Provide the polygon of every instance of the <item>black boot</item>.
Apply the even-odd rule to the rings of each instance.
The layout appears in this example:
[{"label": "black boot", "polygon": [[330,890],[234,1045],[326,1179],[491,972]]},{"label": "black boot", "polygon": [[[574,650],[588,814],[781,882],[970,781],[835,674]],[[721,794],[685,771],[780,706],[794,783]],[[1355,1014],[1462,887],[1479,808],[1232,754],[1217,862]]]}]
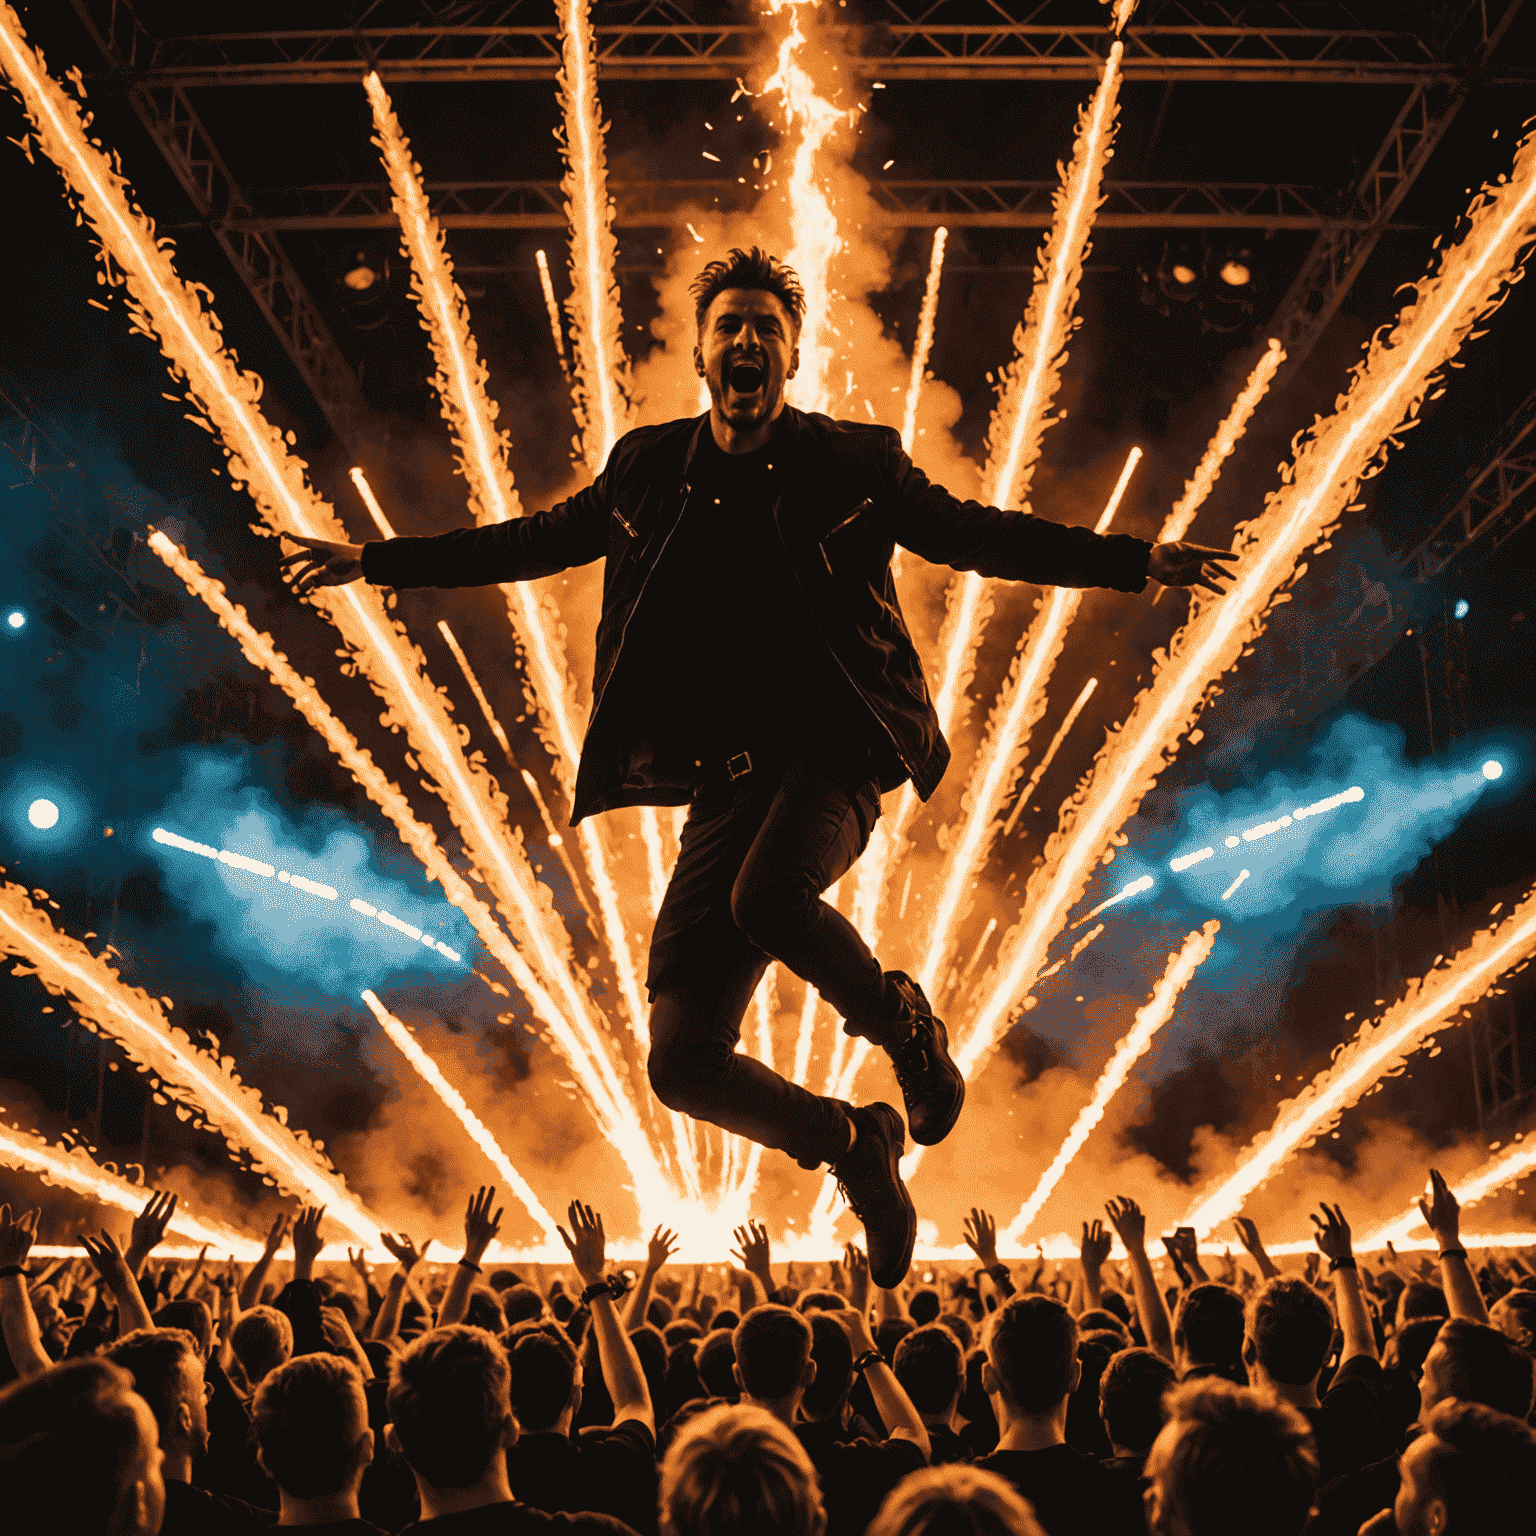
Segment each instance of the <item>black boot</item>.
[{"label": "black boot", "polygon": [[944,1140],[957,1122],[965,1099],[965,1081],[948,1052],[946,1025],[934,1013],[921,987],[903,971],[886,972],[887,983],[903,998],[905,1021],[911,1026],[903,1038],[894,1031],[878,1042],[890,1057],[904,1097],[908,1124],[914,1142],[931,1146]]},{"label": "black boot", "polygon": [[853,1146],[831,1168],[851,1210],[864,1226],[871,1277],[877,1287],[894,1290],[908,1274],[916,1237],[916,1212],[900,1175],[899,1161],[904,1148],[905,1134],[901,1119],[892,1105],[877,1103],[852,1112],[857,1134]]}]

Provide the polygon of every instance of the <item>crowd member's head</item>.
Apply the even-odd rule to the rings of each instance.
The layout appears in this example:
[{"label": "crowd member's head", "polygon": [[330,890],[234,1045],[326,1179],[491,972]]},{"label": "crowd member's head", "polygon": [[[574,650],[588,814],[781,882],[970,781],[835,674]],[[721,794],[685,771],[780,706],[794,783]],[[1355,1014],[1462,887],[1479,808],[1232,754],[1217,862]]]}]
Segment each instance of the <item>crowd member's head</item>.
[{"label": "crowd member's head", "polygon": [[213,1319],[208,1307],[200,1300],[174,1300],[159,1308],[153,1315],[153,1321],[157,1329],[180,1329],[192,1334],[205,1361],[210,1355],[213,1339]]},{"label": "crowd member's head", "polygon": [[1172,1365],[1153,1351],[1145,1348],[1128,1348],[1112,1356],[1099,1381],[1100,1417],[1116,1455],[1139,1454],[1149,1450],[1165,1420],[1163,1398],[1176,1379]]},{"label": "crowd member's head", "polygon": [[690,1340],[697,1340],[703,1337],[705,1330],[696,1322],[686,1317],[669,1323],[663,1330],[665,1343],[670,1350],[680,1343]]},{"label": "crowd member's head", "polygon": [[1400,1371],[1411,1378],[1416,1388],[1422,1372],[1424,1362],[1445,1320],[1441,1318],[1419,1318],[1399,1329],[1387,1340],[1382,1359],[1383,1369]]},{"label": "crowd member's head", "polygon": [[1232,1288],[1218,1282],[1201,1282],[1183,1293],[1174,1321],[1173,1341],[1180,1378],[1191,1370],[1210,1368],[1242,1378],[1241,1356],[1246,1326],[1245,1305],[1242,1296]]},{"label": "crowd member's head", "polygon": [[659,1522],[663,1536],[823,1536],[826,1520],[816,1473],[797,1437],[771,1413],[746,1405],[717,1407],[696,1415],[679,1433],[666,1454],[660,1471]]},{"label": "crowd member's head", "polygon": [[[510,1288],[523,1284],[521,1278],[513,1271],[506,1269],[498,1269],[491,1272],[487,1279],[487,1285],[500,1296]],[[560,1285],[557,1280],[552,1287],[552,1292]]]},{"label": "crowd member's head", "polygon": [[965,1379],[964,1359],[958,1342],[949,1330],[936,1324],[929,1324],[910,1333],[897,1346],[893,1361],[894,1373],[926,1424],[948,1426],[957,1408]]},{"label": "crowd member's head", "polygon": [[942,1309],[941,1299],[937,1291],[929,1287],[924,1287],[913,1294],[908,1303],[908,1313],[914,1323],[921,1327],[938,1320]]},{"label": "crowd member's head", "polygon": [[373,1457],[374,1442],[361,1373],[352,1361],[321,1352],[291,1360],[266,1376],[252,1403],[252,1423],[260,1463],[280,1488],[283,1522],[294,1525],[358,1519],[357,1496],[364,1474]]},{"label": "crowd member's head", "polygon": [[146,1401],[156,1420],[160,1447],[164,1454],[164,1476],[169,1480],[190,1482],[192,1463],[207,1452],[208,1440],[204,1363],[195,1338],[181,1329],[141,1329],[124,1336],[108,1349],[105,1356],[132,1376],[135,1391]]},{"label": "crowd member's head", "polygon": [[1076,1450],[1095,1459],[1107,1458],[1114,1452],[1102,1422],[1100,1399],[1100,1384],[1103,1373],[1115,1353],[1126,1347],[1127,1341],[1115,1330],[1096,1330],[1091,1333],[1079,1333],[1076,1352],[1079,1368],[1079,1382],[1069,1397],[1065,1429],[1066,1442]]},{"label": "crowd member's head", "polygon": [[669,1348],[666,1381],[665,1411],[657,1416],[670,1419],[685,1403],[708,1396],[698,1374],[696,1357],[697,1345],[694,1340],[685,1338]]},{"label": "crowd member's head", "polygon": [[515,1282],[500,1292],[501,1308],[507,1327],[512,1327],[521,1322],[542,1317],[545,1310],[544,1300],[534,1288],[520,1282]]},{"label": "crowd member's head", "polygon": [[741,1315],[735,1308],[724,1308],[713,1312],[710,1323],[710,1331],[734,1331],[741,1321]]},{"label": "crowd member's head", "polygon": [[1115,1313],[1105,1308],[1101,1307],[1084,1310],[1077,1318],[1077,1322],[1080,1334],[1101,1331],[1110,1331],[1119,1335],[1125,1346],[1130,1344],[1130,1330]]},{"label": "crowd member's head", "polygon": [[1288,1403],[1217,1378],[1186,1382],[1168,1394],[1169,1419],[1156,1438],[1147,1461],[1147,1525],[1151,1536],[1221,1536],[1240,1528],[1246,1536],[1297,1536],[1308,1516],[1316,1484],[1318,1462],[1310,1427],[1300,1412]]},{"label": "crowd member's head", "polygon": [[810,1323],[799,1313],[773,1303],[755,1308],[734,1329],[735,1381],[746,1398],[790,1419],[802,1396],[816,1376],[816,1366],[812,1357],[813,1335]]},{"label": "crowd member's head", "polygon": [[1302,1279],[1272,1278],[1250,1303],[1242,1356],[1251,1373],[1256,1367],[1266,1381],[1291,1386],[1307,1386],[1314,1383],[1330,1352],[1335,1330],[1334,1314],[1327,1300]]},{"label": "crowd member's head", "polygon": [[1068,1397],[1077,1386],[1082,1372],[1077,1357],[1077,1328],[1067,1308],[1053,1298],[1029,1294],[1012,1296],[988,1321],[981,1381],[996,1410],[1000,1428],[1006,1434],[1012,1420],[1059,1416],[1064,1422]]},{"label": "crowd member's head", "polygon": [[1536,1354],[1536,1290],[1517,1288],[1507,1291],[1489,1310],[1490,1322],[1528,1353]]},{"label": "crowd member's head", "polygon": [[664,1331],[673,1320],[674,1312],[672,1305],[664,1297],[656,1296],[649,1303],[646,1314],[646,1321],[659,1330]]},{"label": "crowd member's head", "polygon": [[816,1421],[841,1419],[853,1384],[853,1355],[849,1336],[839,1322],[824,1312],[817,1312],[808,1317],[813,1337],[812,1358],[815,1369],[813,1380],[807,1385],[802,1397],[801,1409],[806,1418]]},{"label": "crowd member's head", "polygon": [[250,1385],[255,1388],[268,1373],[286,1362],[292,1356],[293,1336],[291,1323],[285,1314],[270,1306],[259,1305],[244,1313],[235,1324],[230,1335],[231,1345]]},{"label": "crowd member's head", "polygon": [[1465,1319],[1450,1319],[1442,1325],[1425,1359],[1420,1382],[1420,1422],[1440,1401],[1455,1398],[1465,1403],[1478,1403],[1523,1420],[1531,1410],[1533,1394],[1533,1358],[1497,1329]]},{"label": "crowd member's head", "polygon": [[569,1433],[571,1420],[581,1403],[583,1387],[582,1369],[574,1346],[560,1329],[526,1323],[507,1339],[510,1375],[510,1402],[521,1431],[530,1434],[551,1431]]},{"label": "crowd member's head", "polygon": [[423,1518],[512,1500],[504,1453],[517,1439],[518,1429],[510,1404],[510,1370],[505,1350],[493,1335],[461,1325],[450,1325],[422,1335],[394,1360],[387,1400],[389,1419],[385,1436],[391,1448],[403,1456],[416,1478]]},{"label": "crowd member's head", "polygon": [[888,1317],[880,1320],[875,1332],[875,1346],[888,1361],[892,1359],[901,1341],[912,1333],[916,1325],[907,1317]]},{"label": "crowd member's head", "polygon": [[1397,1536],[1451,1536],[1516,1529],[1529,1515],[1536,1478],[1536,1433],[1519,1419],[1481,1405],[1449,1399],[1437,1405],[1423,1422],[1423,1430],[1399,1460],[1400,1484],[1393,1515]]},{"label": "crowd member's head", "polygon": [[653,1405],[666,1403],[666,1379],[668,1364],[668,1352],[664,1336],[657,1326],[647,1323],[632,1331],[630,1337],[641,1365]]},{"label": "crowd member's head", "polygon": [[477,1287],[471,1291],[463,1321],[466,1325],[481,1328],[489,1332],[499,1334],[506,1324],[500,1300],[495,1293],[487,1289]]},{"label": "crowd member's head", "polygon": [[1111,1287],[1106,1287],[1101,1294],[1101,1309],[1109,1312],[1125,1329],[1129,1335],[1132,1327],[1133,1317],[1129,1302],[1122,1292]]},{"label": "crowd member's head", "polygon": [[156,1536],[163,1518],[165,1497],[157,1428],[152,1411],[134,1390],[128,1373],[102,1359],[71,1361],[0,1390],[0,1484],[8,1527],[19,1532],[68,1532],[88,1536]]},{"label": "crowd member's head", "polygon": [[1449,1317],[1450,1311],[1448,1301],[1442,1288],[1429,1282],[1417,1280],[1407,1283],[1397,1299],[1396,1324],[1399,1328],[1415,1319],[1432,1317],[1444,1319]]},{"label": "crowd member's head", "polygon": [[838,1292],[826,1289],[814,1289],[802,1293],[796,1303],[796,1309],[803,1314],[825,1310],[844,1310],[847,1306],[846,1299]]},{"label": "crowd member's head", "polygon": [[702,1385],[710,1396],[734,1399],[740,1391],[735,1378],[735,1347],[733,1331],[713,1330],[700,1342],[695,1359],[696,1368]]},{"label": "crowd member's head", "polygon": [[923,1469],[906,1476],[886,1498],[875,1520],[869,1525],[866,1536],[1044,1536],[1030,1505],[1012,1486],[996,1474],[964,1463]]}]

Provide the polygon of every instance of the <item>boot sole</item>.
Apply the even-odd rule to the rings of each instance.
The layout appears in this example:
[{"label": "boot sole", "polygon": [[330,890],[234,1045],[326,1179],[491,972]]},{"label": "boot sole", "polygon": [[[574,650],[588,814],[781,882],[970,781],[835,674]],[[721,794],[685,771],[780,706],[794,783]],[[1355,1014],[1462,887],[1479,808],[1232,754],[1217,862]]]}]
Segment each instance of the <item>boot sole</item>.
[{"label": "boot sole", "polygon": [[966,1093],[966,1085],[963,1077],[949,1055],[947,1028],[943,1021],[935,1017],[934,1022],[936,1026],[943,1060],[958,1083],[959,1093],[949,1114],[935,1127],[929,1127],[921,1135],[908,1114],[908,1130],[915,1143],[926,1146],[936,1145],[944,1140],[956,1125],[963,1109]]},{"label": "boot sole", "polygon": [[906,1216],[906,1240],[898,1270],[870,1274],[874,1284],[881,1289],[896,1289],[910,1270],[916,1235],[916,1219],[915,1207],[901,1177],[899,1162],[904,1148],[905,1130],[900,1117],[892,1107],[879,1104],[870,1107],[871,1113],[881,1122],[885,1135],[888,1169]]}]

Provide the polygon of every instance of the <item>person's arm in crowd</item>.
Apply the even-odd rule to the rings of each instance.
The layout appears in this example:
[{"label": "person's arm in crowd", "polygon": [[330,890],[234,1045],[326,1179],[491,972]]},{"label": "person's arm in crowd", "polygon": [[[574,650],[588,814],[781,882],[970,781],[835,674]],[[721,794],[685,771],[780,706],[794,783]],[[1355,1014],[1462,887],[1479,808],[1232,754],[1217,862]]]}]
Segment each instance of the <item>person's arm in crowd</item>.
[{"label": "person's arm in crowd", "polygon": [[325,1352],[326,1346],[320,1310],[320,1296],[312,1282],[313,1266],[324,1245],[319,1228],[326,1207],[302,1207],[292,1226],[293,1262],[293,1279],[275,1298],[273,1305],[287,1316],[293,1331],[293,1357]]},{"label": "person's arm in crowd", "polygon": [[409,1288],[425,1306],[425,1302],[411,1282],[411,1272],[419,1265],[431,1243],[431,1238],[425,1240],[419,1250],[408,1234],[380,1232],[381,1243],[397,1260],[400,1266],[392,1275],[384,1301],[374,1321],[371,1338],[380,1340],[392,1337],[398,1332],[406,1292]]},{"label": "person's arm in crowd", "polygon": [[[773,1295],[775,1288],[771,1268],[771,1243],[766,1227],[762,1224],[749,1220],[744,1226],[734,1229],[733,1236],[737,1245],[731,1252],[743,1271],[755,1277],[761,1286],[764,1300]],[[743,1307],[743,1316],[748,1308]],[[792,1278],[786,1283],[793,1284]]]},{"label": "person's arm in crowd", "polygon": [[397,1268],[392,1274],[382,1303],[372,1323],[369,1334],[370,1339],[375,1341],[393,1338],[398,1331],[407,1285],[407,1277],[402,1269]]},{"label": "person's arm in crowd", "polygon": [[699,1322],[699,1304],[701,1296],[703,1265],[696,1263],[693,1268],[693,1283],[691,1296],[687,1305],[683,1310],[687,1316]]},{"label": "person's arm in crowd", "polygon": [[321,1329],[324,1340],[331,1353],[351,1360],[357,1367],[365,1382],[372,1380],[374,1375],[372,1366],[341,1308],[332,1306],[322,1306],[321,1310]]},{"label": "person's arm in crowd", "polygon": [[293,1256],[293,1282],[307,1282],[313,1279],[313,1267],[325,1243],[319,1233],[319,1226],[325,1212],[325,1206],[303,1206],[293,1225],[292,1234]]},{"label": "person's arm in crowd", "polygon": [[1024,1288],[1025,1293],[1038,1294],[1042,1291],[1041,1282],[1046,1265],[1046,1260],[1043,1250],[1043,1244],[1037,1243],[1037,1259],[1035,1268]]},{"label": "person's arm in crowd", "polygon": [[887,1362],[880,1356],[870,1329],[868,1315],[870,1280],[867,1259],[856,1249],[849,1248],[850,1272],[855,1292],[848,1309],[827,1313],[847,1330],[854,1362],[870,1356],[876,1357],[864,1368],[864,1378],[889,1439],[911,1440],[919,1447],[925,1461],[931,1457],[931,1443],[923,1420]]},{"label": "person's arm in crowd", "polygon": [[145,1264],[149,1256],[162,1240],[177,1204],[177,1196],[171,1193],[157,1191],[152,1193],[142,1212],[131,1223],[129,1243],[123,1255],[133,1276],[137,1278],[143,1273]]},{"label": "person's arm in crowd", "polygon": [[372,1271],[366,1255],[366,1249],[360,1247],[355,1250],[349,1247],[347,1251],[349,1262],[361,1279],[364,1289],[366,1310],[365,1317],[370,1321],[376,1317],[383,1304],[383,1297],[373,1282]]},{"label": "person's arm in crowd", "polygon": [[1321,1203],[1322,1215],[1312,1214],[1318,1251],[1328,1260],[1333,1281],[1335,1308],[1343,1338],[1343,1348],[1339,1363],[1340,1367],[1361,1356],[1377,1359],[1374,1333],[1366,1308],[1353,1253],[1351,1231],[1338,1205],[1331,1206]]},{"label": "person's arm in crowd", "polygon": [[176,1293],[176,1299],[191,1299],[196,1285],[203,1274],[209,1245],[205,1243],[200,1249],[198,1256],[185,1282]]},{"label": "person's arm in crowd", "polygon": [[437,1326],[441,1327],[460,1322],[467,1311],[469,1299],[475,1280],[481,1273],[480,1262],[491,1241],[498,1233],[503,1210],[498,1208],[491,1214],[491,1205],[495,1196],[495,1186],[481,1188],[469,1201],[464,1218],[465,1244],[463,1255],[456,1265],[437,1320]]},{"label": "person's arm in crowd", "polygon": [[742,1269],[732,1270],[732,1276],[735,1280],[738,1288],[738,1313],[743,1316],[756,1307],[766,1303],[768,1298],[763,1289],[761,1279],[754,1272]]},{"label": "person's arm in crowd", "polygon": [[676,1232],[658,1225],[649,1241],[646,1260],[633,1291],[625,1315],[625,1327],[632,1330],[645,1323],[656,1275],[677,1248],[678,1242]]},{"label": "person's arm in crowd", "polygon": [[1490,1318],[1459,1237],[1459,1201],[1441,1174],[1431,1168],[1430,1173],[1431,1192],[1429,1200],[1418,1199],[1418,1207],[1438,1246],[1441,1283],[1449,1304],[1451,1316],[1486,1325]]},{"label": "person's arm in crowd", "polygon": [[1135,1200],[1124,1197],[1111,1200],[1106,1206],[1106,1213],[1126,1250],[1133,1277],[1134,1292],[1141,1329],[1148,1346],[1164,1359],[1173,1361],[1172,1331],[1167,1310],[1145,1249],[1145,1217]]},{"label": "person's arm in crowd", "polygon": [[104,1229],[97,1240],[82,1235],[80,1241],[104,1282],[111,1290],[117,1302],[120,1336],[142,1329],[154,1329],[151,1312],[134,1273],[128,1256]]},{"label": "person's arm in crowd", "polygon": [[217,1346],[215,1357],[221,1369],[227,1373],[233,1360],[232,1332],[240,1317],[238,1298],[240,1283],[239,1267],[231,1254],[224,1273],[216,1278],[215,1285],[219,1298],[216,1322]]},{"label": "person's arm in crowd", "polygon": [[1178,1229],[1171,1239],[1173,1247],[1170,1251],[1175,1253],[1181,1268],[1190,1278],[1187,1284],[1208,1282],[1210,1277],[1204,1268],[1199,1254],[1198,1239],[1192,1231]]},{"label": "person's arm in crowd", "polygon": [[[589,1300],[603,1381],[614,1407],[614,1425],[634,1419],[646,1425],[654,1436],[656,1428],[655,1415],[646,1380],[634,1345],[621,1325],[612,1296],[602,1292]],[[606,1242],[602,1219],[592,1208],[573,1200],[567,1212],[572,1231],[557,1228],[570,1253],[584,1290],[605,1281]]]},{"label": "person's arm in crowd", "polygon": [[1265,1281],[1279,1277],[1280,1271],[1268,1255],[1255,1222],[1249,1218],[1239,1217],[1234,1219],[1234,1225],[1242,1245],[1257,1265],[1261,1276]]},{"label": "person's arm in crowd", "polygon": [[9,1269],[17,1272],[0,1275],[0,1328],[8,1355],[18,1378],[25,1380],[47,1371],[53,1364],[43,1347],[41,1333],[28,1290],[28,1278],[24,1271],[27,1257],[35,1240],[41,1208],[19,1214],[13,1222],[9,1205],[0,1205],[0,1270]]},{"label": "person's arm in crowd", "polygon": [[904,1296],[901,1290],[875,1287],[875,1310],[881,1321],[889,1319],[902,1319],[909,1316]]},{"label": "person's arm in crowd", "polygon": [[[1004,1297],[1014,1295],[1014,1287],[1008,1266],[1000,1261],[996,1245],[996,1221],[991,1214],[979,1208],[972,1208],[963,1226],[963,1237]],[[1035,1281],[1040,1277],[1037,1270]],[[1043,1254],[1040,1262],[1043,1269]]]},{"label": "person's arm in crowd", "polygon": [[281,1214],[274,1219],[268,1233],[262,1253],[253,1265],[241,1287],[238,1299],[241,1311],[249,1310],[259,1303],[263,1287],[275,1257],[287,1235],[290,1219],[287,1214]]},{"label": "person's arm in crowd", "polygon": [[1112,1237],[1100,1220],[1083,1223],[1080,1247],[1080,1271],[1078,1284],[1074,1289],[1072,1312],[1076,1317],[1086,1310],[1099,1308],[1102,1303],[1102,1268],[1108,1258],[1112,1244]]}]

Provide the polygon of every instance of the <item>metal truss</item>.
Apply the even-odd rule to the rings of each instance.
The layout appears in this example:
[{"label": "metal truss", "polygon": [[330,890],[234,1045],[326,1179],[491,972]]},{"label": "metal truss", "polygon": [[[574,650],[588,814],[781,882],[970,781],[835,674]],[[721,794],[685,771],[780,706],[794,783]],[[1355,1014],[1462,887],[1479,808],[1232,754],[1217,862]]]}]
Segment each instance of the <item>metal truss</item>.
[{"label": "metal truss", "polygon": [[[153,39],[127,69],[133,85],[179,87],[354,84],[372,67],[391,83],[551,80],[560,65],[560,29],[549,5],[498,4],[452,6],[453,23],[422,22],[418,8],[368,4],[360,17],[317,4],[314,26],[218,32]],[[1361,18],[1361,5],[1144,3],[1125,33],[1124,75],[1130,81],[1420,84],[1460,77],[1466,64],[1417,29],[1382,26]],[[1109,40],[1101,8],[1014,0],[1014,4],[970,0],[906,7],[888,1],[863,8],[866,24],[832,27],[862,77],[884,81],[1085,80],[1097,77]],[[724,19],[730,11],[702,0],[633,6],[620,24],[604,18],[615,6],[596,7],[593,26],[599,75],[610,80],[733,80],[746,74],[768,45],[761,27]],[[1530,81],[1533,72],[1509,68],[1499,78]]]},{"label": "metal truss", "polygon": [[[1096,229],[1191,228],[1330,230],[1346,222],[1327,210],[1317,189],[1293,184],[1125,182],[1105,185],[1105,202],[1095,219]],[[1044,228],[1050,226],[1059,181],[894,181],[873,182],[870,188],[886,226],[913,228]],[[230,212],[225,228],[247,234],[300,230],[381,229],[397,226],[387,184],[326,184],[284,189],[253,198],[253,211]],[[427,183],[429,204],[444,228],[492,230],[565,229],[569,221],[558,181]],[[701,210],[748,212],[759,194],[756,188],[728,180],[610,183],[618,228],[681,228]]]},{"label": "metal truss", "polygon": [[[1521,1062],[1521,1021],[1515,995],[1506,992],[1496,997],[1471,1022],[1470,1056],[1479,1129],[1509,1117],[1528,1096],[1529,1089]],[[1528,1009],[1531,1004],[1527,989],[1521,1000]]]},{"label": "metal truss", "polygon": [[1436,578],[1474,543],[1487,540],[1490,553],[1536,517],[1536,390],[1515,409],[1491,445],[1485,467],[1437,518],[1430,533],[1405,558],[1405,564],[1412,563],[1421,582]]},{"label": "metal truss", "polygon": [[[273,233],[240,225],[252,211],[250,200],[235,180],[180,85],[136,83],[128,91],[129,101],[304,379],[338,438],[356,450],[379,436],[378,427],[351,368],[336,345],[323,316]],[[152,54],[156,45],[126,0],[72,0],[75,9],[103,55],[122,73],[134,77],[138,63]]]}]

